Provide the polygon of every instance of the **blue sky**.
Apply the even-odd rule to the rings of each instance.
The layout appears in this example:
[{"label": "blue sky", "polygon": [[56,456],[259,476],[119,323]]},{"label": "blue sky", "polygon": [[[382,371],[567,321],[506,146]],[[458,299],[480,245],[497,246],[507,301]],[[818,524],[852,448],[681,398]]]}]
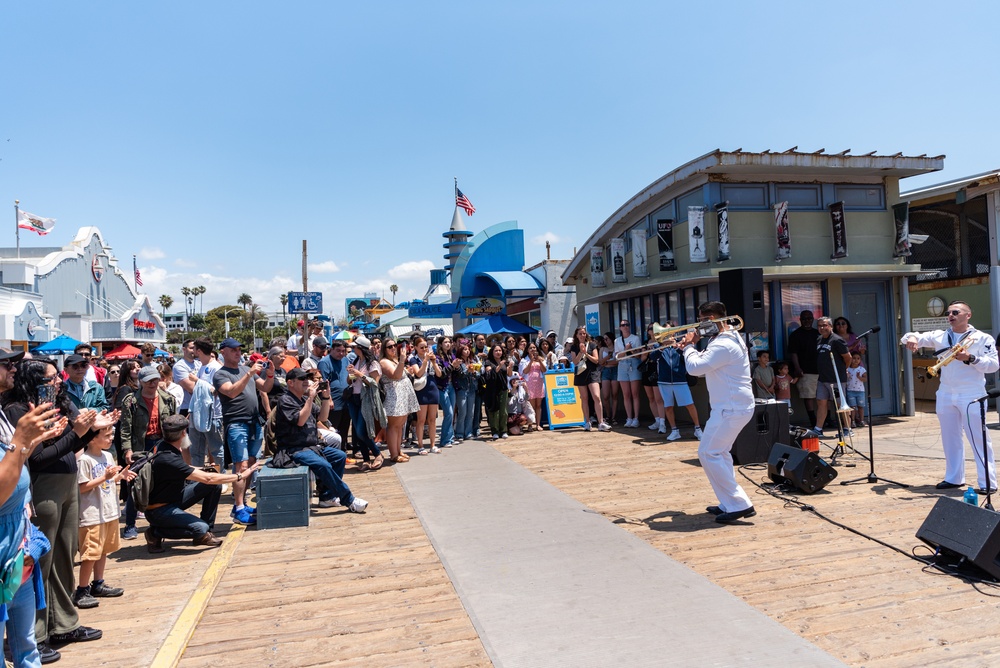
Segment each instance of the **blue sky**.
[{"label": "blue sky", "polygon": [[552,240],[554,258],[569,258],[599,224],[633,194],[672,169],[711,150],[813,150],[946,155],[944,172],[903,182],[909,188],[1000,168],[1000,134],[991,129],[999,95],[991,76],[999,14],[998,3],[928,2],[755,3],[585,2],[484,3],[332,2],[14,3],[6,7],[1,65],[6,94],[0,109],[0,203],[20,199],[24,210],[59,219],[55,231],[44,241],[24,232],[23,245],[64,245],[81,226],[97,225],[124,266],[137,253],[148,294],[180,296],[180,286],[206,285],[205,308],[233,301],[244,290],[269,311],[280,309],[276,295],[301,286],[301,239],[309,240],[310,288],[323,290],[328,310],[340,315],[344,298],[400,285],[399,300],[422,295],[430,268],[443,266],[442,238],[453,213],[453,176],[478,210],[466,223],[474,231],[513,218],[525,232],[527,264],[544,259],[544,240]]}]

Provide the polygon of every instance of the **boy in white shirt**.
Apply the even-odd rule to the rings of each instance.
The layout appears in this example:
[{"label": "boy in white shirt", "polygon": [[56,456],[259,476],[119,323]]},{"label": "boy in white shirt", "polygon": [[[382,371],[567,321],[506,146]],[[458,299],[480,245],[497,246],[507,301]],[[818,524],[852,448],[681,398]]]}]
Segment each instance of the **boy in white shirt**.
[{"label": "boy in white shirt", "polygon": [[124,589],[107,586],[104,581],[104,572],[108,555],[119,549],[119,521],[120,511],[116,483],[122,479],[129,480],[136,478],[135,473],[116,465],[110,453],[104,450],[110,448],[114,435],[114,426],[109,426],[98,433],[88,444],[78,460],[78,479],[80,494],[79,507],[80,511],[79,550],[81,561],[79,585],[71,597],[75,606],[82,609],[96,607],[100,604],[97,598],[123,596]]}]

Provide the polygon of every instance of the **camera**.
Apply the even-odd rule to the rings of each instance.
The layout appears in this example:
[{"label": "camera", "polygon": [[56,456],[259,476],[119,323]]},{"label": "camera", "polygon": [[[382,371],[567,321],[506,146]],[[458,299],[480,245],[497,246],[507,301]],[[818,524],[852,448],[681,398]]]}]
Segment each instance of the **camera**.
[{"label": "camera", "polygon": [[319,391],[325,391],[329,390],[329,382],[325,380],[319,382],[319,386],[318,387]]}]

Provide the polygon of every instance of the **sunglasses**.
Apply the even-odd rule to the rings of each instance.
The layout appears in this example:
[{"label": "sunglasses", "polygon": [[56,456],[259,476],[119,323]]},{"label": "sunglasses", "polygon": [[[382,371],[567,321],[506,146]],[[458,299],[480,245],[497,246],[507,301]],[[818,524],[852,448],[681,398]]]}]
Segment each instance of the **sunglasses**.
[{"label": "sunglasses", "polygon": [[0,360],[0,366],[9,371],[15,368],[15,364],[9,360]]},{"label": "sunglasses", "polygon": [[946,316],[947,315],[957,316],[965,313],[959,310],[951,310],[946,312]]},{"label": "sunglasses", "polygon": [[116,370],[111,370],[107,373],[111,374],[116,375],[120,373],[119,370],[118,370],[114,369]]},{"label": "sunglasses", "polygon": [[384,346],[382,346],[386,349],[392,349],[396,348],[396,344],[387,344]]},{"label": "sunglasses", "polygon": [[80,362],[82,363],[78,363],[70,365],[69,364],[69,368],[80,369],[85,368],[89,366],[89,364],[85,362]]}]

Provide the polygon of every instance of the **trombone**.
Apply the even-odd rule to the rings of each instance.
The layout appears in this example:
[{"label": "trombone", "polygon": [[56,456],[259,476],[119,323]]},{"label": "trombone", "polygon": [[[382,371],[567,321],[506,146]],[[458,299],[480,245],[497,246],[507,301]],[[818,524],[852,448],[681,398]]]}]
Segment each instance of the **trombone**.
[{"label": "trombone", "polygon": [[697,331],[700,337],[712,336],[721,332],[724,325],[736,330],[742,330],[744,323],[742,318],[738,314],[723,318],[711,319],[694,324],[666,327],[661,326],[657,323],[653,323],[653,340],[645,345],[615,354],[615,359],[619,361],[647,353],[662,347],[676,345],[688,332]]}]

